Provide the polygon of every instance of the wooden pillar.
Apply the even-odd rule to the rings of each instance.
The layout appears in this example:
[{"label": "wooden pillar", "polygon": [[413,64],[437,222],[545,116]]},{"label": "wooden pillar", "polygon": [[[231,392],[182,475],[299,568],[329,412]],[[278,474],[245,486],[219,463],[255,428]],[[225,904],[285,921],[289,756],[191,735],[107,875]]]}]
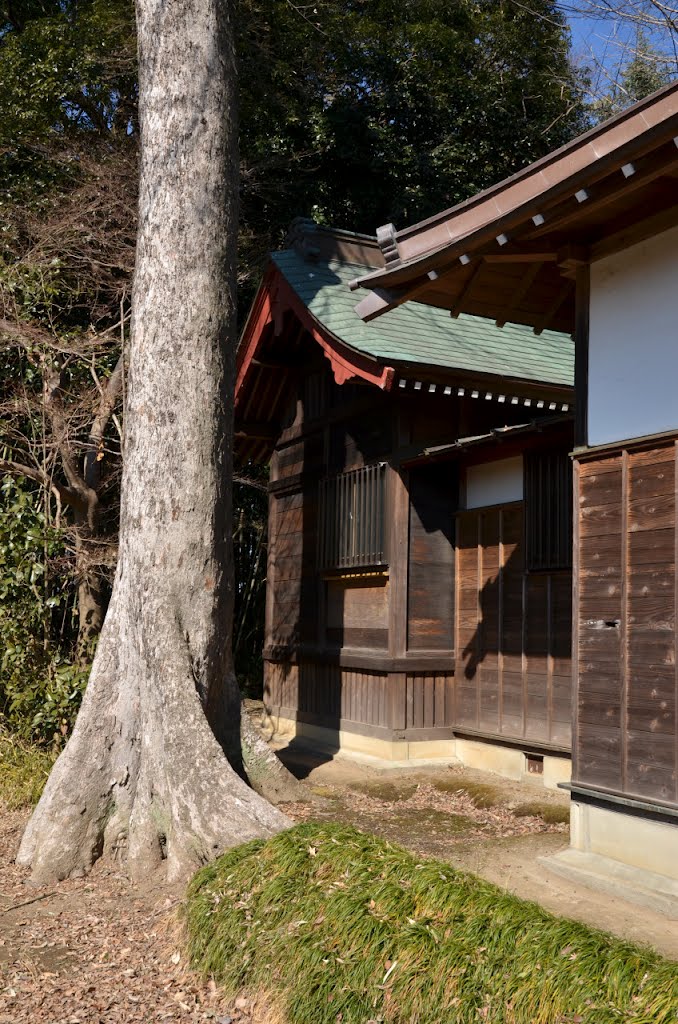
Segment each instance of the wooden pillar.
[{"label": "wooden pillar", "polygon": [[575,345],[575,445],[579,447],[588,444],[588,380],[589,346],[590,288],[590,264],[581,263],[576,266],[575,321],[574,341]]},{"label": "wooden pillar", "polygon": [[387,511],[389,531],[389,653],[392,658],[406,654],[407,638],[407,606],[409,519],[409,497],[404,475],[406,471],[389,466],[388,477],[388,498]]}]

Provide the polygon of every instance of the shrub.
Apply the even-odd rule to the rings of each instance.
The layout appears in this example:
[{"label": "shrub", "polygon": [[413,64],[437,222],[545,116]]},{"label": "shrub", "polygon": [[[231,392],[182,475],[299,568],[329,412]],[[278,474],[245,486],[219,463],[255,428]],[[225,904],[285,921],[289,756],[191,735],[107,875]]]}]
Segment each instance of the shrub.
[{"label": "shrub", "polygon": [[302,824],[266,842],[259,839],[231,851],[198,873],[189,889],[186,913],[190,957],[195,967],[234,994],[242,989],[276,993],[292,1024],[364,1024],[369,1021],[396,1024],[613,1024],[675,1024],[678,1001],[678,966],[653,953],[571,921],[558,918],[483,881],[438,861],[419,861],[403,849],[347,826]]},{"label": "shrub", "polygon": [[0,724],[0,803],[10,809],[35,805],[41,794],[50,771],[56,757],[56,750],[48,751],[23,742],[10,735]]},{"label": "shrub", "polygon": [[20,737],[50,743],[59,742],[70,730],[78,710],[88,675],[88,669],[73,664],[71,658],[75,628],[72,621],[73,601],[73,581],[63,567],[66,562],[63,534],[47,522],[39,494],[22,482],[6,477],[1,485],[2,503],[0,507],[0,714],[9,728]]}]

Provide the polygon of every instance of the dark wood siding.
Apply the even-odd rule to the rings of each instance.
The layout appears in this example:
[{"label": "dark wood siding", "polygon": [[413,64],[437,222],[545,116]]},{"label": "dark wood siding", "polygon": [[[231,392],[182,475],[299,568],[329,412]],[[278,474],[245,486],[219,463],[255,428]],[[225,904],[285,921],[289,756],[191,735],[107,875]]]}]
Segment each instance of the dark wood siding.
[{"label": "dark wood siding", "polygon": [[526,562],[528,570],[570,569],[572,564],[572,463],[567,451],[539,451],[526,453],[524,457],[524,498],[526,514]]},{"label": "dark wood siding", "polygon": [[414,739],[434,738],[437,730],[445,729],[449,737],[454,713],[454,678],[452,674],[392,673],[342,668],[338,666],[309,661],[299,664],[266,663],[264,698],[266,705],[288,714],[292,713],[301,720],[331,729],[347,729],[377,736],[395,733],[399,737]]},{"label": "dark wood siding", "polygon": [[574,777],[579,783],[664,803],[678,804],[676,633],[676,451],[674,443],[648,449],[626,449],[580,461],[577,470],[579,509],[578,535],[575,550],[578,573],[577,628],[578,706]]},{"label": "dark wood siding", "polygon": [[[421,449],[428,439],[449,442],[457,439],[462,411],[466,429],[480,433],[494,425],[498,409],[491,403],[467,400],[463,410],[455,396],[386,394],[354,385],[335,386],[324,363],[298,370],[294,394],[272,459],[265,652],[265,700],[271,708],[309,724],[397,740],[447,739],[457,730],[496,736],[516,743],[568,749],[570,726],[570,573],[526,573],[522,504],[462,513],[457,521],[457,473],[454,461],[421,464]],[[345,482],[365,475],[365,465],[384,478],[384,540],[377,553],[362,557],[369,545],[333,546],[330,526],[321,523],[321,480],[338,473]],[[542,436],[500,446],[506,456],[545,445]],[[347,491],[323,496],[325,509],[347,502]],[[497,459],[497,446],[490,445],[477,458]],[[553,447],[565,451],[570,440],[559,433]],[[500,411],[518,417],[520,409]]]},{"label": "dark wood siding", "polygon": [[384,574],[370,574],[351,578],[329,578],[325,581],[326,593],[326,640],[329,648],[364,648],[385,651],[388,647],[388,608],[389,592],[388,577]]},{"label": "dark wood siding", "polygon": [[454,650],[454,531],[456,504],[456,478],[455,467],[448,464],[414,468],[409,475],[410,514],[409,520],[408,573],[408,628],[407,647],[412,650]]},{"label": "dark wood siding", "polygon": [[523,503],[459,513],[458,520],[458,561],[457,584],[458,616],[458,646],[455,726],[465,729],[562,748],[569,747],[571,711],[571,574],[566,572],[529,574],[524,570]]}]

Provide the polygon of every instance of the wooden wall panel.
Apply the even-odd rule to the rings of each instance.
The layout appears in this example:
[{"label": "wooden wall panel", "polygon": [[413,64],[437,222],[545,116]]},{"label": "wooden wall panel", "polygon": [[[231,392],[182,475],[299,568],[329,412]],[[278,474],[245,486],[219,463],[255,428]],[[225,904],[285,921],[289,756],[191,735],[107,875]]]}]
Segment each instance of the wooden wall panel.
[{"label": "wooden wall panel", "polygon": [[456,685],[455,725],[486,734],[568,748],[571,734],[571,575],[568,571],[529,574],[524,571],[523,503],[459,513],[457,534],[458,670]]},{"label": "wooden wall panel", "polygon": [[409,475],[410,507],[408,557],[408,608],[407,647],[411,650],[454,650],[454,516],[456,509],[456,484],[453,467],[446,465],[413,468]]},{"label": "wooden wall panel", "polygon": [[326,639],[330,647],[366,648],[385,651],[388,647],[388,616],[389,582],[387,576],[373,576],[331,579],[326,580],[327,594],[327,620]]},{"label": "wooden wall panel", "polygon": [[307,489],[299,492],[272,495],[270,504],[267,597],[267,622],[266,645],[294,647],[301,642],[310,642],[316,639],[318,596],[316,565],[316,527],[317,509],[314,491]]},{"label": "wooden wall panel", "polygon": [[264,667],[264,704],[268,707],[296,709],[298,704],[299,669],[297,665],[265,662]]},{"label": "wooden wall panel", "polygon": [[454,717],[454,676],[450,674],[406,674],[406,706],[405,729],[431,729],[448,727],[452,725]]},{"label": "wooden wall panel", "polygon": [[629,448],[579,463],[580,538],[578,563],[577,648],[579,665],[576,782],[665,803],[678,804],[677,688],[676,663],[676,448],[672,443],[639,450]]}]

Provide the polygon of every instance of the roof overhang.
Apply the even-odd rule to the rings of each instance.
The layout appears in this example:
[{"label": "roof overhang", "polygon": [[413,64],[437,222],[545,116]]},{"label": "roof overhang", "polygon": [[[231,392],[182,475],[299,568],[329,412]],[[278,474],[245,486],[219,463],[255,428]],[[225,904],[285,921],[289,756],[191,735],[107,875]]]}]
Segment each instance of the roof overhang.
[{"label": "roof overhang", "polygon": [[678,83],[668,86],[510,178],[450,210],[397,233],[391,224],[377,233],[386,265],[352,282],[351,287],[371,290],[355,309],[364,320],[371,320],[405,301],[413,300],[448,309],[453,316],[465,312],[495,319],[499,325],[509,321],[530,325],[538,333],[547,328],[573,333],[576,268],[678,224]]},{"label": "roof overhang", "polygon": [[352,349],[329,332],[311,313],[274,264],[270,262],[258,291],[240,340],[236,357],[236,377],[234,401],[235,426],[234,431],[236,453],[241,460],[263,461],[269,457],[279,433],[286,391],[300,362],[302,338],[307,334],[317,343],[329,363],[336,382],[340,385],[351,379],[362,380],[384,391],[390,391],[396,376],[392,367],[381,364],[367,355]]}]

